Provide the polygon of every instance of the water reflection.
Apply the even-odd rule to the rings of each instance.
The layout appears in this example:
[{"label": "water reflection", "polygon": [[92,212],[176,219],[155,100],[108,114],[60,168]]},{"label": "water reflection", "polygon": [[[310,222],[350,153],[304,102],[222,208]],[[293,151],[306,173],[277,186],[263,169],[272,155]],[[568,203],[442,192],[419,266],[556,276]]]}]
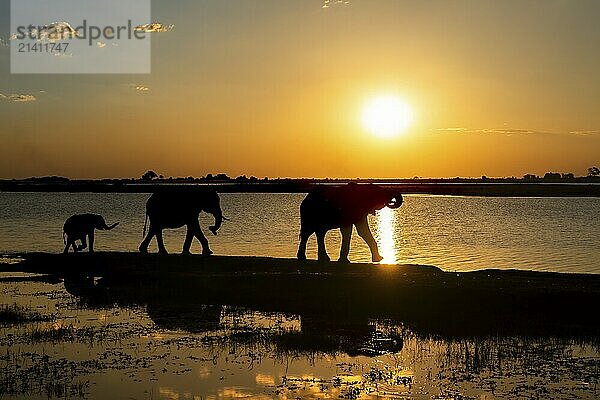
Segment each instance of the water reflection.
[{"label": "water reflection", "polygon": [[[562,331],[545,328],[546,335],[533,334],[518,321],[512,328],[496,335],[476,327],[493,325],[494,316],[488,320],[476,316],[441,335],[435,320],[440,315],[425,315],[426,324],[420,323],[413,327],[403,322],[407,315],[396,307],[378,306],[371,301],[345,311],[329,309],[323,302],[307,299],[303,304],[265,303],[259,299],[247,301],[249,308],[226,305],[213,305],[226,298],[235,303],[231,296],[206,297],[187,282],[183,285],[163,282],[159,287],[132,285],[105,279],[94,281],[90,279],[67,285],[72,289],[79,286],[80,301],[99,306],[98,299],[109,304],[144,304],[149,316],[161,330],[199,335],[192,337],[172,337],[163,342],[184,349],[202,344],[207,360],[213,357],[214,368],[202,369],[208,377],[225,368],[223,362],[238,363],[249,376],[228,382],[216,383],[215,391],[225,397],[243,395],[247,397],[317,397],[368,398],[391,397],[467,398],[471,396],[485,398],[545,397],[556,398],[594,398],[597,394],[599,356],[597,340],[576,330],[558,337]],[[273,364],[267,371],[261,367],[263,358],[273,358]],[[453,321],[463,311],[457,310],[448,317]],[[558,380],[562,383],[548,388],[544,385]],[[536,381],[538,385],[527,384]]]},{"label": "water reflection", "polygon": [[[349,292],[354,294],[341,300],[339,289],[331,289],[326,296],[318,296],[319,291],[332,286],[330,281],[312,291],[303,286],[296,294],[288,287],[274,300],[275,285],[241,285],[222,277],[124,277],[121,270],[117,276],[92,277],[86,274],[65,276],[64,286],[34,283],[28,288],[19,283],[0,282],[0,301],[10,297],[25,303],[48,297],[51,309],[62,313],[58,320],[75,326],[68,347],[61,342],[32,343],[30,334],[23,328],[4,328],[5,336],[0,335],[0,382],[15,382],[12,386],[0,386],[0,398],[5,394],[43,393],[43,398],[84,397],[72,391],[90,392],[90,398],[114,398],[117,392],[124,398],[302,398],[488,398],[598,398],[599,367],[597,324],[591,319],[588,327],[568,331],[545,325],[540,331],[529,326],[544,324],[548,318],[537,319],[515,312],[515,304],[509,304],[511,318],[498,317],[505,307],[485,299],[449,308],[420,306],[433,296],[429,291],[421,297],[412,295],[392,303],[403,291],[395,291],[388,296],[384,287],[378,287],[376,296],[356,291],[369,285],[363,280]],[[48,384],[66,369],[73,372],[62,381],[66,389],[57,390]],[[549,308],[556,311],[554,321],[563,326],[569,322],[560,308],[550,303]],[[483,305],[481,313],[467,306],[471,303]],[[506,326],[489,331],[498,319]],[[318,281],[324,276],[312,274]],[[246,275],[238,283],[249,281]],[[21,351],[24,342],[28,353]]]},{"label": "water reflection", "polygon": [[394,264],[398,262],[396,255],[395,237],[394,236],[399,234],[395,225],[395,211],[386,207],[377,212],[376,218],[378,242],[380,253],[383,258],[382,263],[387,264]]}]

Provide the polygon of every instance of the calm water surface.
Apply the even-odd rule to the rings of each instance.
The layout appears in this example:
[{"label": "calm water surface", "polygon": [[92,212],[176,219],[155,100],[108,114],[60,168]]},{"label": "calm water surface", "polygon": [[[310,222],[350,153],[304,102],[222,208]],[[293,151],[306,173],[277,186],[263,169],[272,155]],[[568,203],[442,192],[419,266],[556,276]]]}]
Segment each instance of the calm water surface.
[{"label": "calm water surface", "polygon": [[[307,301],[300,304],[234,304],[225,288],[220,300],[203,301],[200,281],[180,280],[139,282],[118,277],[67,276],[63,279],[0,271],[0,308],[15,304],[42,315],[44,320],[16,324],[0,319],[0,399],[47,399],[51,398],[179,400],[183,399],[400,398],[423,399],[511,399],[515,398],[596,399],[600,397],[600,346],[598,338],[575,326],[532,333],[523,319],[502,334],[488,329],[486,321],[472,321],[445,329],[434,321],[401,321],[393,310],[377,309],[368,299],[338,315]],[[408,196],[400,210],[382,210],[369,220],[386,262],[429,264],[452,270],[510,268],[599,273],[600,199],[524,198],[476,198]],[[0,264],[12,261],[1,254],[34,251],[62,251],[62,224],[70,214],[86,212],[102,213],[109,222],[122,222],[115,231],[98,233],[98,251],[136,251],[143,234],[145,194],[26,194],[0,193]],[[212,249],[219,254],[295,257],[299,222],[298,210],[303,194],[223,194],[222,208],[231,221],[224,224],[218,236],[210,236]],[[352,261],[369,261],[368,247],[355,237],[351,254]],[[181,251],[183,229],[166,234],[167,248],[172,252]],[[328,237],[328,250],[334,258],[339,250],[339,233],[331,232]],[[315,258],[314,237],[308,254]],[[203,216],[203,226],[208,226],[210,218]]]},{"label": "calm water surface", "polygon": [[[437,266],[446,270],[464,271],[488,268],[508,269],[512,268],[564,272],[600,273],[600,198],[491,198],[413,195],[405,197],[405,204],[398,210],[383,209],[368,219],[386,263],[410,263]],[[0,252],[8,254],[35,251],[58,252],[62,250],[62,225],[67,217],[76,213],[92,212],[102,214],[109,223],[118,221],[122,224],[112,232],[99,232],[95,246],[98,251],[136,251],[143,234],[145,194],[0,193]],[[217,237],[209,237],[213,252],[224,255],[249,255],[283,257],[294,257],[298,243],[299,221],[299,206],[304,194],[222,194],[222,209],[231,221],[224,224]],[[370,261],[369,249],[355,233],[350,256],[351,261]],[[183,229],[166,232],[166,246],[170,252],[180,252],[185,233]],[[340,234],[333,230],[327,237],[329,255],[336,260],[339,250]],[[314,236],[309,243],[308,255],[313,258],[317,256]],[[201,218],[206,233],[211,218],[203,214]],[[191,251],[200,252],[199,244],[195,242]],[[150,249],[157,249],[154,241]]]},{"label": "calm water surface", "polygon": [[0,305],[17,303],[50,318],[46,321],[13,325],[0,322],[0,399],[86,398],[91,399],[228,399],[251,398],[267,399],[328,398],[363,399],[379,398],[432,399],[597,399],[600,394],[600,356],[598,340],[583,336],[542,337],[483,335],[474,334],[468,326],[458,338],[429,335],[426,330],[416,333],[398,321],[369,316],[367,301],[360,317],[327,315],[266,312],[223,305],[196,304],[176,287],[143,288],[138,284],[112,284],[101,278],[50,283],[24,282],[22,274],[0,273]]}]

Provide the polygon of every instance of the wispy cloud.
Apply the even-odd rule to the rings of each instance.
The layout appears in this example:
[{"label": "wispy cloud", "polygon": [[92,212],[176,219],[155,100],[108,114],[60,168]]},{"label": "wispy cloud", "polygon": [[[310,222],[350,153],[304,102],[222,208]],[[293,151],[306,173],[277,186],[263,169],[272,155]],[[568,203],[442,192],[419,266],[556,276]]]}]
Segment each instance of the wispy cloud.
[{"label": "wispy cloud", "polygon": [[565,132],[557,132],[541,131],[525,129],[492,128],[477,128],[451,127],[447,127],[445,128],[439,128],[434,130],[434,132],[443,133],[466,134],[482,134],[514,136],[523,135],[568,135],[587,136],[600,135],[600,130],[581,130]]},{"label": "wispy cloud", "polygon": [[578,131],[572,131],[569,133],[576,135],[587,136],[596,135],[600,135],[600,130],[582,130]]},{"label": "wispy cloud", "polygon": [[350,1],[348,0],[324,0],[323,3],[322,8],[328,8],[332,6],[341,5],[346,5],[350,4]]},{"label": "wispy cloud", "polygon": [[475,129],[471,128],[455,127],[450,127],[446,128],[440,128],[435,130],[438,132],[456,133],[473,134],[491,134],[506,135],[510,136],[515,135],[552,135],[555,133],[549,132],[539,131],[524,129],[493,128],[479,128]]},{"label": "wispy cloud", "polygon": [[456,133],[463,132],[467,132],[470,130],[466,128],[454,127],[449,127],[447,128],[439,128],[434,131],[441,132],[458,132]]},{"label": "wispy cloud", "polygon": [[134,90],[140,93],[146,93],[150,91],[150,88],[142,84],[130,84],[129,87]]},{"label": "wispy cloud", "polygon": [[[27,35],[36,39],[39,41],[45,41],[54,42],[77,37],[78,35],[77,31],[67,22],[54,22],[42,27],[33,27],[27,31]],[[13,34],[10,38],[10,40],[17,40],[17,34]]]},{"label": "wispy cloud", "polygon": [[163,25],[165,24],[155,22],[137,26],[135,28],[136,31],[141,31],[149,33],[158,33],[169,32],[174,29],[175,26],[173,24],[169,25]]},{"label": "wispy cloud", "polygon": [[29,94],[11,94],[5,95],[1,93],[0,94],[0,101],[5,101],[21,103],[30,102],[36,101],[38,99],[34,96]]}]

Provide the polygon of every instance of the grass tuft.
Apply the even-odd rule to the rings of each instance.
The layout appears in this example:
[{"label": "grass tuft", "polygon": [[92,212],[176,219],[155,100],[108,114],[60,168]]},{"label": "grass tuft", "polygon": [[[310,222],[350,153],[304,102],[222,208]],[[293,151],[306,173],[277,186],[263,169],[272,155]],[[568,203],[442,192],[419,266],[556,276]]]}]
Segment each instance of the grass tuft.
[{"label": "grass tuft", "polygon": [[55,326],[37,327],[31,330],[29,334],[29,339],[34,342],[51,342],[55,343],[62,342],[72,342],[79,341],[93,343],[96,341],[100,341],[103,339],[102,335],[91,327],[83,328],[78,328],[72,325],[64,325],[62,326]]},{"label": "grass tuft", "polygon": [[0,324],[23,324],[33,322],[51,321],[55,318],[52,316],[44,315],[27,307],[15,303],[11,305],[0,305]]}]

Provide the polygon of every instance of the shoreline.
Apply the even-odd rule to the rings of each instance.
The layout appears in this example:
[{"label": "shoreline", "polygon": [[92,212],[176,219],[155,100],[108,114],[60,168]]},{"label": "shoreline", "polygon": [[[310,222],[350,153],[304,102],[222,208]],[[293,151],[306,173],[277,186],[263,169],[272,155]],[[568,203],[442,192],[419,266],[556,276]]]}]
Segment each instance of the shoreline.
[{"label": "shoreline", "polygon": [[487,270],[460,273],[443,271],[431,266],[321,263],[314,261],[300,262],[296,260],[258,257],[160,255],[132,253],[58,254],[30,253],[21,255],[25,261],[19,264],[0,266],[1,271],[38,273],[47,275],[49,280],[65,283],[73,294],[96,294],[100,288],[95,285],[93,277],[100,278],[112,301],[125,304],[170,305],[179,309],[195,304],[230,305],[252,310],[293,314],[308,319],[364,320],[375,319],[400,321],[419,334],[449,337],[486,337],[490,335],[537,337],[590,338],[596,340],[600,335],[600,319],[593,316],[592,307],[600,302],[600,275],[506,270]]},{"label": "shoreline", "polygon": [[[401,269],[403,273],[420,271],[433,274],[460,275],[473,275],[484,274],[491,275],[548,276],[566,276],[580,278],[600,278],[600,274],[585,272],[565,272],[530,270],[514,268],[485,268],[467,271],[445,270],[435,265],[415,264],[392,264],[361,262],[339,263],[334,260],[325,263],[310,259],[301,261],[291,257],[281,257],[238,255],[215,255],[207,256],[197,253],[186,255],[176,253],[162,254],[150,252],[145,254],[134,251],[99,251],[92,253],[85,251],[65,254],[58,252],[30,251],[32,252],[0,252],[0,272],[31,272],[40,268],[43,272],[42,262],[51,262],[51,267],[56,268],[59,261],[65,263],[63,268],[54,269],[53,272],[68,272],[73,266],[73,262],[108,259],[113,261],[122,258],[125,262],[125,266],[138,266],[138,261],[155,263],[175,261],[178,266],[191,268],[198,265],[204,267],[214,264],[229,269],[242,267],[237,271],[245,271],[249,268],[259,268],[255,271],[270,272],[277,271],[278,273],[289,272],[289,268],[305,268],[311,272],[343,273],[348,271],[357,272],[361,268],[367,268],[361,272],[387,268],[394,270]],[[32,271],[6,269],[7,266],[25,266]],[[265,264],[264,269],[256,266],[261,263]],[[232,263],[228,268],[227,263]],[[107,267],[108,272],[112,269]]]},{"label": "shoreline", "polygon": [[[211,264],[210,259],[216,264],[221,264],[231,262],[238,267],[243,266],[239,271],[244,271],[243,263],[254,265],[261,262],[267,265],[262,272],[272,272],[276,269],[277,274],[289,272],[289,268],[299,269],[306,267],[307,271],[335,273],[362,268],[372,271],[377,268],[395,270],[399,268],[405,273],[419,270],[426,273],[437,274],[472,276],[476,275],[536,277],[563,277],[600,279],[600,273],[588,272],[558,271],[511,268],[485,268],[459,271],[455,269],[445,269],[436,265],[403,263],[393,264],[361,262],[352,261],[348,263],[339,263],[333,259],[329,262],[320,262],[314,258],[300,261],[293,257],[281,257],[254,255],[216,254],[207,257],[198,252],[187,255],[175,252],[164,255],[154,252],[143,254],[136,251],[97,251],[92,254],[84,250],[78,253],[69,252],[66,256],[60,251],[53,252],[43,251],[8,251],[0,252],[0,273],[11,272],[22,272],[34,274],[61,273],[66,273],[70,271],[72,260],[67,259],[65,267],[57,267],[56,263],[59,257],[79,257],[79,261],[90,259],[117,259],[122,256],[129,260],[139,257],[143,259],[149,256],[152,263],[161,262],[167,262],[170,256],[175,260],[179,257],[183,258],[178,264],[185,265],[189,268],[193,268],[195,263],[205,264]],[[46,269],[40,265],[43,257],[52,261],[52,271]],[[111,267],[105,270],[101,268],[94,271],[98,272],[111,271]],[[19,265],[26,265],[28,270],[19,269]],[[130,264],[126,263],[125,268],[134,266],[138,263]],[[206,259],[206,263],[199,260]]]},{"label": "shoreline", "polygon": [[[387,279],[395,279],[401,275],[408,278],[419,277],[439,278],[451,281],[454,277],[478,279],[488,283],[501,278],[531,282],[540,282],[552,279],[554,287],[557,279],[573,284],[589,284],[597,288],[600,295],[600,274],[576,272],[561,272],[528,270],[513,268],[509,269],[487,268],[469,271],[449,271],[433,265],[407,264],[383,264],[359,262],[339,263],[335,261],[321,262],[314,260],[299,261],[294,258],[284,258],[260,256],[222,255],[204,256],[200,254],[183,255],[174,253],[164,255],[156,253],[143,254],[136,252],[55,253],[43,252],[0,253],[0,272],[20,272],[63,276],[70,273],[91,272],[100,274],[124,272],[143,275],[170,272],[177,274],[183,273],[187,276],[209,276],[213,274],[239,276],[243,274],[257,275],[261,274],[298,275],[323,274],[333,276],[365,277],[385,275]],[[86,263],[85,267],[81,268],[81,263]]]}]

